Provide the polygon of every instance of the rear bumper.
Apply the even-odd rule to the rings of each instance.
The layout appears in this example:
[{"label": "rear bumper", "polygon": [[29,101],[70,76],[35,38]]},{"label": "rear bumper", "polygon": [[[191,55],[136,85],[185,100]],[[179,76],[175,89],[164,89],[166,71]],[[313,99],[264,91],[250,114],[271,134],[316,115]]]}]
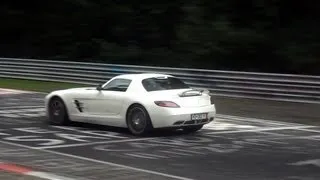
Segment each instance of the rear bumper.
[{"label": "rear bumper", "polygon": [[[215,105],[210,105],[208,106],[197,107],[187,108],[167,108],[161,107],[153,108],[153,110],[148,110],[154,128],[158,128],[177,127],[189,126],[205,124],[209,123],[215,119],[216,113]],[[207,114],[207,119],[191,120],[191,116],[192,114],[196,114],[199,113],[205,113]]]}]

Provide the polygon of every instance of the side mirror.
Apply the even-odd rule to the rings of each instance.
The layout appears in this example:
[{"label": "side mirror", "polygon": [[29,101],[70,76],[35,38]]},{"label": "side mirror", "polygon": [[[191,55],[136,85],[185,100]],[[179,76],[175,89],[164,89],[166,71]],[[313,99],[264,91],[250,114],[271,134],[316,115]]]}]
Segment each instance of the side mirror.
[{"label": "side mirror", "polygon": [[103,90],[102,89],[102,84],[100,84],[95,88],[99,91]]}]

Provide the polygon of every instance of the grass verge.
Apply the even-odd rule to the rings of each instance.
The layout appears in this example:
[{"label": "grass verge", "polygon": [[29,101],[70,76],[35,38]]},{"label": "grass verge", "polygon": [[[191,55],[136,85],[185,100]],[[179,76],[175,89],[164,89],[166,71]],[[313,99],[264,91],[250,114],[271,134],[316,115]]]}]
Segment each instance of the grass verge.
[{"label": "grass verge", "polygon": [[71,88],[80,87],[84,87],[89,85],[70,83],[55,82],[45,81],[32,80],[20,79],[4,78],[0,78],[0,88],[5,88],[23,90],[32,91],[43,92],[45,93],[50,92],[56,90]]}]

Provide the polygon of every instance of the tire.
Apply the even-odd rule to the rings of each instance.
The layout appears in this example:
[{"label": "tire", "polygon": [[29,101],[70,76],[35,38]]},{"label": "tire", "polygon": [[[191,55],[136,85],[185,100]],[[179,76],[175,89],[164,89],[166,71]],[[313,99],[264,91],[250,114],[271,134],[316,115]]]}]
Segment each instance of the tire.
[{"label": "tire", "polygon": [[140,105],[132,105],[128,110],[126,121],[127,121],[127,126],[130,132],[134,135],[139,136],[143,136],[148,134],[153,128],[150,117],[148,113],[144,107]]},{"label": "tire", "polygon": [[50,100],[48,108],[49,116],[49,123],[55,125],[67,125],[69,122],[69,120],[65,104],[64,103],[61,98],[57,97],[55,97]]},{"label": "tire", "polygon": [[203,126],[204,125],[197,125],[195,126],[191,126],[183,128],[185,132],[190,133],[192,133],[200,130]]}]

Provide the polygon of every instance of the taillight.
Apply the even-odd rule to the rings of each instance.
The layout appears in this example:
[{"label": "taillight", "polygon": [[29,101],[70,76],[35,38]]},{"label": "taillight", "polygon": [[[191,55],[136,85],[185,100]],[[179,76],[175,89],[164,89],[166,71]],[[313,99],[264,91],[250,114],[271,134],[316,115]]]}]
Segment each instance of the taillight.
[{"label": "taillight", "polygon": [[181,107],[179,105],[173,102],[169,101],[155,101],[155,104],[162,107],[166,107],[177,108]]},{"label": "taillight", "polygon": [[213,96],[210,96],[210,100],[211,104],[214,104],[214,100]]}]

